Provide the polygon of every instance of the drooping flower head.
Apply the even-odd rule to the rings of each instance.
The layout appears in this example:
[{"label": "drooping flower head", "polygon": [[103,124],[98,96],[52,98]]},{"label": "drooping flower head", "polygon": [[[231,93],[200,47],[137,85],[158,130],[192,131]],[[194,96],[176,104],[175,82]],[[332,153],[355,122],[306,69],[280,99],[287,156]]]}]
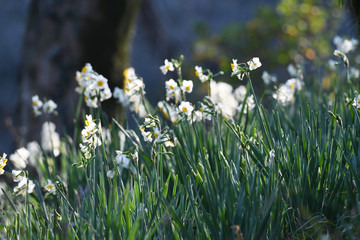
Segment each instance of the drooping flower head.
[{"label": "drooping flower head", "polygon": [[130,158],[125,154],[122,153],[124,152],[117,150],[116,151],[116,155],[115,159],[117,164],[121,167],[124,168],[129,168],[130,160]]}]

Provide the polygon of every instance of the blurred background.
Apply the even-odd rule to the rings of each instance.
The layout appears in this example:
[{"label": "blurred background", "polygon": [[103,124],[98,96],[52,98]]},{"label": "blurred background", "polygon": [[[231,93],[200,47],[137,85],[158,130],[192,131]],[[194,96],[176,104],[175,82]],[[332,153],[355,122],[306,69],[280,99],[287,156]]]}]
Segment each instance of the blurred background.
[{"label": "blurred background", "polygon": [[[239,80],[230,78],[230,64],[233,57],[243,63],[256,56],[260,58],[263,65],[261,71],[256,71],[252,77],[256,89],[260,91],[263,87],[261,75],[264,70],[277,75],[280,82],[289,79],[286,70],[288,64],[297,62],[308,63],[309,71],[317,72],[311,63],[324,64],[334,51],[332,40],[336,34],[357,37],[356,24],[339,5],[339,0],[195,0],[110,0],[106,1],[94,0],[0,0],[0,153],[4,152],[11,154],[15,149],[26,145],[28,141],[39,139],[43,117],[34,117],[31,107],[31,97],[37,94],[42,98],[53,99],[58,105],[59,115],[49,119],[57,124],[57,131],[61,133],[71,132],[74,113],[79,96],[74,90],[76,85],[75,72],[89,62],[97,72],[109,79],[110,87],[122,86],[123,77],[122,72],[127,67],[134,67],[138,75],[144,78],[146,95],[153,105],[165,98],[164,82],[175,75],[162,75],[159,66],[163,65],[164,59],[178,58],[182,53],[185,57],[184,78],[198,82],[193,71],[196,64],[215,72],[224,70],[226,74],[217,80],[239,85]],[[205,92],[198,83],[193,95],[194,99]],[[106,108],[111,112],[117,105],[112,101],[108,101]]]}]

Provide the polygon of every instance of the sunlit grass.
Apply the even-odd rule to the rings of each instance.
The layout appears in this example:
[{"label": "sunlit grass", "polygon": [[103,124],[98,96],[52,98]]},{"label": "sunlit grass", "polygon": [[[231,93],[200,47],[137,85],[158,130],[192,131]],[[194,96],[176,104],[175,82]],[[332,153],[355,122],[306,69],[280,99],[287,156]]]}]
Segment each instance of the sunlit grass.
[{"label": "sunlit grass", "polygon": [[[114,118],[109,118],[101,108],[101,104],[108,96],[101,98],[105,80],[95,88],[99,92],[83,93],[89,91],[89,85],[79,90],[90,108],[82,113],[79,107],[73,119],[81,118],[85,121],[78,121],[73,135],[67,135],[62,138],[58,156],[41,145],[36,159],[37,177],[34,171],[23,170],[23,175],[34,182],[33,192],[23,188],[24,195],[15,195],[11,189],[3,190],[6,207],[3,207],[1,224],[2,236],[12,239],[244,239],[317,239],[329,235],[333,239],[352,239],[360,237],[359,205],[360,169],[359,159],[360,149],[360,123],[358,99],[354,90],[359,89],[358,79],[350,76],[332,72],[329,91],[325,91],[314,75],[304,78],[300,67],[294,73],[293,80],[283,84],[287,89],[280,90],[281,86],[268,86],[261,98],[257,98],[251,82],[251,70],[258,71],[259,59],[232,66],[233,75],[245,80],[241,82],[246,90],[240,102],[239,108],[224,113],[227,102],[221,99],[221,89],[210,89],[216,85],[209,84],[218,75],[196,67],[197,76],[203,80],[209,94],[202,103],[192,104],[185,102],[190,88],[180,88],[185,84],[191,85],[183,79],[181,72],[182,59],[165,62],[160,71],[176,71],[179,78],[167,86],[168,101],[160,104],[161,108],[152,111],[143,97],[144,87],[139,77],[131,71],[123,90],[113,94],[129,109],[127,115],[138,124],[138,128],[128,129],[125,121],[121,124]],[[76,75],[81,88],[86,82],[79,79],[87,77],[86,69]],[[48,180],[55,184],[56,194],[52,193]],[[269,108],[263,108],[264,101],[272,101]],[[10,167],[5,169],[5,174],[11,179]],[[139,116],[143,110],[148,114],[146,119]],[[350,68],[341,55],[346,70]]]}]

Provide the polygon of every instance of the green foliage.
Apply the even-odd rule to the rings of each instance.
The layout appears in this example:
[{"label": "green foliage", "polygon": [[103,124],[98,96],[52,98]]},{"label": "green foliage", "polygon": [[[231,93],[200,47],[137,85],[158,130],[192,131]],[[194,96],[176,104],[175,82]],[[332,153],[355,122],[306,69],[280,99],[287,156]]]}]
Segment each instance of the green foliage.
[{"label": "green foliage", "polygon": [[[109,122],[100,108],[95,110],[92,115],[101,119],[104,126],[111,124],[110,141],[103,140],[102,145],[96,148],[91,162],[81,168],[74,167],[73,163],[78,162],[82,155],[78,148],[82,136],[77,136],[78,141],[75,145],[69,136],[64,139],[65,145],[59,160],[61,167],[50,163],[54,158],[43,152],[42,174],[56,182],[56,195],[45,193],[36,181],[36,191],[20,198],[4,192],[10,207],[2,215],[8,220],[0,227],[9,239],[23,238],[62,239],[189,239],[278,239],[282,238],[301,239],[316,239],[327,234],[335,238],[359,238],[359,190],[360,118],[358,109],[344,100],[353,94],[352,89],[360,87],[344,80],[339,74],[336,80],[342,82],[336,89],[336,98],[331,109],[327,108],[328,96],[316,94],[322,86],[312,79],[315,84],[296,94],[296,102],[286,107],[275,104],[273,110],[263,108],[261,99],[255,99],[255,111],[240,114],[233,119],[225,118],[218,112],[210,121],[191,122],[183,119],[176,124],[168,123],[166,118],[160,119],[161,128],[170,128],[176,138],[175,147],[167,147],[163,144],[145,142],[139,138],[140,132],[125,129],[114,119]],[[124,151],[132,150],[138,153],[128,169],[116,167],[114,151],[124,146]],[[247,95],[255,94],[249,78]],[[116,169],[114,178],[107,177],[108,169]],[[270,161],[270,152],[273,148],[275,155]],[[76,128],[75,133],[79,134],[80,130]]]},{"label": "green foliage", "polygon": [[[229,60],[241,55],[243,61],[249,59],[253,56],[259,56],[267,70],[281,72],[281,67],[292,62],[298,62],[303,59],[313,61],[318,64],[330,56],[332,47],[329,39],[332,39],[339,27],[340,20],[343,19],[343,13],[345,12],[337,7],[338,1],[307,0],[306,1],[292,0],[282,0],[275,6],[270,6],[264,5],[258,8],[257,12],[254,18],[246,22],[235,22],[225,26],[217,35],[210,36],[205,29],[204,23],[198,23],[195,27],[195,32],[198,37],[193,46],[193,57],[195,62],[202,62],[214,68],[218,66],[223,70],[229,70]],[[254,79],[258,79],[261,75],[254,74]],[[255,86],[260,88],[260,84],[254,82]]]}]

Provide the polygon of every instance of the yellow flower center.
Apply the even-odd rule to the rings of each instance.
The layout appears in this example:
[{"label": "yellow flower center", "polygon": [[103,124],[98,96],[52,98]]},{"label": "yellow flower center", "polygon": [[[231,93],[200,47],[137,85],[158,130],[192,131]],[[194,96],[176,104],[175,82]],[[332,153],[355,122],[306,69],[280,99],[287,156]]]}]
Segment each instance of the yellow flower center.
[{"label": "yellow flower center", "polygon": [[53,187],[54,186],[50,185],[49,184],[48,189],[52,190],[50,189],[53,189]]},{"label": "yellow flower center", "polygon": [[199,73],[196,71],[195,70],[195,74],[198,78],[199,77]]},{"label": "yellow flower center", "polygon": [[163,114],[168,120],[169,118],[169,114],[166,112],[164,112]]},{"label": "yellow flower center", "polygon": [[85,121],[86,126],[89,126],[89,122],[90,121],[86,120]]},{"label": "yellow flower center", "polygon": [[203,112],[203,108],[201,106],[200,111]]},{"label": "yellow flower center", "polygon": [[87,67],[85,66],[82,68],[82,72],[85,73],[87,71]]},{"label": "yellow flower center", "polygon": [[170,65],[166,65],[165,67],[168,71],[170,69]]},{"label": "yellow flower center", "polygon": [[85,101],[88,101],[90,99],[86,96],[84,97]]},{"label": "yellow flower center", "polygon": [[187,112],[187,108],[185,107],[183,107],[182,110],[185,114]]},{"label": "yellow flower center", "polygon": [[156,133],[154,133],[154,137],[157,138],[158,138],[159,135]]},{"label": "yellow flower center", "polygon": [[231,63],[231,69],[234,69],[234,65],[235,64]]},{"label": "yellow flower center", "polygon": [[172,86],[168,87],[172,90],[175,88]]},{"label": "yellow flower center", "polygon": [[98,86],[101,86],[99,87],[103,86],[103,82],[104,81],[100,80],[97,82]]},{"label": "yellow flower center", "polygon": [[187,86],[185,89],[188,91],[190,91],[190,86]]},{"label": "yellow flower center", "polygon": [[37,102],[36,101],[32,101],[32,104],[35,106],[37,106]]},{"label": "yellow flower center", "polygon": [[292,90],[294,88],[294,84],[291,84],[290,87]]}]

